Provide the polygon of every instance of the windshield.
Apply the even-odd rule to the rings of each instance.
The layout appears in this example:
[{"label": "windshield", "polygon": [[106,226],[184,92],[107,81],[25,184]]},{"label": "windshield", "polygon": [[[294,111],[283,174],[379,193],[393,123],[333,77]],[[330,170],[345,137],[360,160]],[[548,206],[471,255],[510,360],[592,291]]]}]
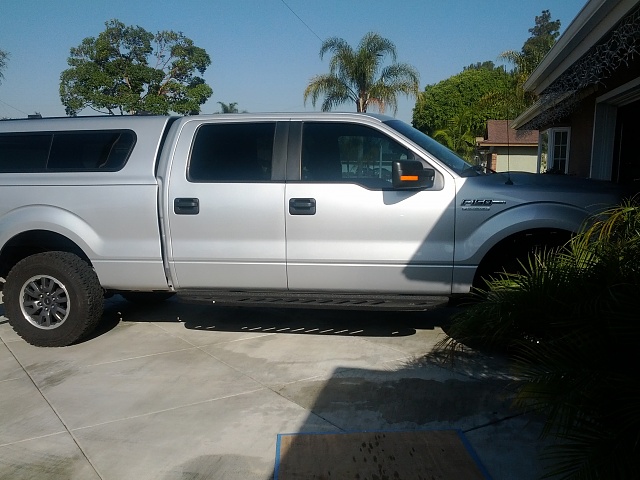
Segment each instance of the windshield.
[{"label": "windshield", "polygon": [[428,152],[434,157],[443,163],[459,175],[464,176],[472,176],[482,174],[476,168],[468,163],[452,151],[425,134],[404,122],[397,120],[384,121],[384,123],[412,141]]}]

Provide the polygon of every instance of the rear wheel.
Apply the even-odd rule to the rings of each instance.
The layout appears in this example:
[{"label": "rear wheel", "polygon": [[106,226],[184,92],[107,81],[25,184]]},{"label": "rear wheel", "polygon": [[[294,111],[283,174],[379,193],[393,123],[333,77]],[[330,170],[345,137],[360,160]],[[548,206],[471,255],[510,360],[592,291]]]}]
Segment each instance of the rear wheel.
[{"label": "rear wheel", "polygon": [[103,290],[94,271],[88,263],[74,254],[63,252],[46,252],[30,256],[17,263],[8,274],[3,292],[3,301],[9,322],[18,335],[32,345],[57,347],[70,345],[87,335],[94,329],[102,316],[103,302]]}]

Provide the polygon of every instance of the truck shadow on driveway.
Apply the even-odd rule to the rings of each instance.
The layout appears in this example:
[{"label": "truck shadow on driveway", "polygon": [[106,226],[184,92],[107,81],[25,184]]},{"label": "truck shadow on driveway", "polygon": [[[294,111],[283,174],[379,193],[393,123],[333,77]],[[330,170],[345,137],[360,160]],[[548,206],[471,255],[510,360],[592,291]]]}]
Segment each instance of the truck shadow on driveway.
[{"label": "truck shadow on driveway", "polygon": [[242,332],[350,336],[385,337],[398,337],[414,335],[417,330],[432,330],[437,327],[445,327],[456,309],[444,306],[439,306],[427,311],[396,311],[302,308],[261,307],[190,304],[172,299],[158,304],[148,305],[136,305],[117,296],[106,301],[102,321],[94,333],[87,340],[105,334],[122,322],[180,323],[187,329],[208,332]]}]

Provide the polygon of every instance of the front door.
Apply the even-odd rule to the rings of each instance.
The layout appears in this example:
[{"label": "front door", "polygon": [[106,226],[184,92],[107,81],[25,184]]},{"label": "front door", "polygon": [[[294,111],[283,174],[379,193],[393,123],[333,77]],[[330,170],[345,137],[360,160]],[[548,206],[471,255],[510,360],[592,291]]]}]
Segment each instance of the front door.
[{"label": "front door", "polygon": [[421,190],[393,190],[391,183],[391,162],[397,159],[421,159],[408,148],[385,133],[372,127],[344,122],[306,122],[302,125],[300,157],[288,160],[298,162],[298,179],[287,182],[285,195],[288,285],[290,290],[447,294],[451,292],[454,235],[454,207],[455,189],[453,179],[445,173],[437,172],[438,180],[433,188]]}]

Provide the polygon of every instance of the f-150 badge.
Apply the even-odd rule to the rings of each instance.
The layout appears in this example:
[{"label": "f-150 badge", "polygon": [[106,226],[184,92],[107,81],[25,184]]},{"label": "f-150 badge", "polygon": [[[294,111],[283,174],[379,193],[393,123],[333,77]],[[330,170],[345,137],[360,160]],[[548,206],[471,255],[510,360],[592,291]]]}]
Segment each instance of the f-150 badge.
[{"label": "f-150 badge", "polygon": [[464,199],[461,204],[462,210],[490,210],[492,205],[502,204],[506,204],[506,201],[502,200],[484,199]]}]

